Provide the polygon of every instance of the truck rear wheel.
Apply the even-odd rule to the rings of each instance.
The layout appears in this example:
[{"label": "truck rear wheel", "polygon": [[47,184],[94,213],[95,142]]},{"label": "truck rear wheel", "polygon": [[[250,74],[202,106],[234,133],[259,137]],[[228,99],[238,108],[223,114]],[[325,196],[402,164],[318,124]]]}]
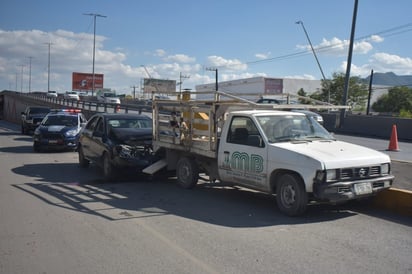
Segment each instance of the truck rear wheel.
[{"label": "truck rear wheel", "polygon": [[308,196],[305,189],[304,185],[301,179],[297,175],[289,174],[282,175],[277,184],[276,194],[277,204],[281,212],[287,215],[292,216],[296,216],[300,215],[306,211],[308,200]]},{"label": "truck rear wheel", "polygon": [[197,183],[199,177],[199,173],[198,168],[194,160],[186,157],[182,157],[178,162],[176,171],[177,181],[180,186],[186,189],[190,189],[194,187]]}]

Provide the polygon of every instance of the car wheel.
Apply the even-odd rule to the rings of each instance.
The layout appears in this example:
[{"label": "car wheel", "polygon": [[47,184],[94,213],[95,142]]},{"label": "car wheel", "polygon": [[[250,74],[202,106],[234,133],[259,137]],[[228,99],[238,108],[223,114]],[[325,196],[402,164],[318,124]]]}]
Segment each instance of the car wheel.
[{"label": "car wheel", "polygon": [[27,135],[27,131],[23,125],[21,127],[21,133],[25,135],[26,133]]},{"label": "car wheel", "polygon": [[301,179],[297,175],[291,174],[283,174],[280,178],[277,184],[276,191],[276,196],[277,204],[281,212],[287,215],[292,216],[296,216],[300,215],[306,211],[308,201],[308,197],[303,183]]},{"label": "car wheel", "polygon": [[198,167],[194,160],[186,157],[182,157],[178,162],[176,171],[177,181],[180,186],[186,189],[190,189],[194,187],[197,183],[198,182],[199,174]]},{"label": "car wheel", "polygon": [[34,143],[33,146],[33,151],[36,152],[41,152],[40,146],[38,144]]},{"label": "car wheel", "polygon": [[115,177],[115,170],[111,162],[111,161],[110,157],[108,153],[105,153],[103,157],[103,172],[105,180],[110,181],[114,179]]},{"label": "car wheel", "polygon": [[87,168],[88,167],[90,162],[85,158],[83,150],[81,146],[79,146],[78,149],[78,155],[79,163],[80,167],[85,168]]}]

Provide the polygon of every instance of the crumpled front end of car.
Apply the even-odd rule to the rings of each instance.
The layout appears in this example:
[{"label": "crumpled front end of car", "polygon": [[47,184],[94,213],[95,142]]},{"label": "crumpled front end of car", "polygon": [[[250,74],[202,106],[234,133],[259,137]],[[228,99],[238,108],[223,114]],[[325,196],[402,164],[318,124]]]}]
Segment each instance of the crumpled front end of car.
[{"label": "crumpled front end of car", "polygon": [[148,166],[153,162],[153,158],[151,145],[135,145],[119,144],[113,147],[113,163],[116,167],[123,168],[136,168],[140,170]]}]

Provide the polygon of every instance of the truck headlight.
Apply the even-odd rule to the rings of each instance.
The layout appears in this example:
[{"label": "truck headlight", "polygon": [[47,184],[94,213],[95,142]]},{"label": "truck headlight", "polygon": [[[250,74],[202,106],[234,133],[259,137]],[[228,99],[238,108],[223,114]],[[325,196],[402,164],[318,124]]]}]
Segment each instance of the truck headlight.
[{"label": "truck headlight", "polygon": [[326,170],[326,180],[327,182],[334,181],[337,179],[337,173],[335,169],[330,169],[332,170]]},{"label": "truck headlight", "polygon": [[381,167],[381,174],[383,175],[385,175],[389,174],[390,170],[390,164],[388,163],[384,163],[386,164],[382,164]]}]

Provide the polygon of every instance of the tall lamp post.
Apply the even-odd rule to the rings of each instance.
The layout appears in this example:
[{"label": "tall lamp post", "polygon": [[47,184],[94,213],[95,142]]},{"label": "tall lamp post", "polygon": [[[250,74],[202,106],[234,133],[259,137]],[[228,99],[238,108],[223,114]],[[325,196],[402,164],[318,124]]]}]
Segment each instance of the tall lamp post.
[{"label": "tall lamp post", "polygon": [[50,50],[52,43],[50,42],[46,43],[44,43],[48,45],[48,85],[47,92],[50,91]]},{"label": "tall lamp post", "polygon": [[95,85],[95,49],[96,31],[96,17],[104,17],[104,18],[108,17],[100,14],[92,13],[87,13],[83,15],[92,16],[94,17],[94,30],[93,47],[93,56],[92,73],[92,96],[94,95]]},{"label": "tall lamp post", "polygon": [[[305,27],[303,23],[303,21],[299,20],[301,21],[297,21],[296,24],[300,24],[302,27],[306,37],[308,41],[314,56],[316,60],[318,66],[322,75],[323,79],[327,84],[326,79],[326,78],[324,74],[323,70],[321,66],[315,51],[308,34]],[[328,89],[328,103],[330,103],[330,89]]]},{"label": "tall lamp post", "polygon": [[33,57],[30,56],[26,58],[29,58],[29,88],[28,92],[31,93],[31,66]]}]

